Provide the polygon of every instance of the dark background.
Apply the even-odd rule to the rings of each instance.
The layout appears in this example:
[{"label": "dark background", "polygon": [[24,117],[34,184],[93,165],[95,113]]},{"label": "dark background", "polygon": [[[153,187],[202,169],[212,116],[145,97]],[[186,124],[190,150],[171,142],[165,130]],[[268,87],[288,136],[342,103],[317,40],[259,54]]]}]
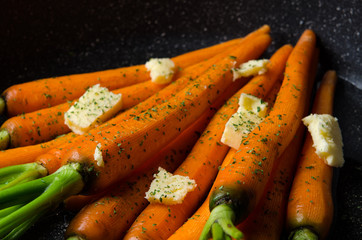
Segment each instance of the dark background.
[{"label": "dark background", "polygon": [[[330,239],[362,239],[362,120],[362,65],[361,61],[362,33],[362,0],[340,1],[293,1],[249,1],[245,0],[213,1],[180,0],[172,1],[150,1],[134,0],[104,1],[66,0],[61,1],[39,0],[26,1],[0,0],[0,55],[1,91],[15,83],[20,83],[40,78],[101,70],[136,64],[142,64],[151,57],[168,57],[230,39],[242,36],[264,24],[270,24],[272,31],[273,43],[265,55],[269,56],[275,49],[286,43],[295,44],[301,33],[308,27],[316,32],[321,53],[319,79],[327,69],[336,69],[339,77],[335,101],[335,115],[339,120],[343,136],[346,165],[336,171],[335,184],[336,216]],[[64,229],[73,215],[60,209],[46,216],[21,239],[62,239]]]}]

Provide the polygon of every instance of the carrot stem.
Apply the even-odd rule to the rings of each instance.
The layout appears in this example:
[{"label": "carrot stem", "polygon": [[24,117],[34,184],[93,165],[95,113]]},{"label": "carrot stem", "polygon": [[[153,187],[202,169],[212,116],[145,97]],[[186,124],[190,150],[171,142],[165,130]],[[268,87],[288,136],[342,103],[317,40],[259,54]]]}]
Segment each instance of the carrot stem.
[{"label": "carrot stem", "polygon": [[6,104],[4,99],[1,97],[0,98],[0,115],[4,113],[5,108]]},{"label": "carrot stem", "polygon": [[42,166],[36,163],[28,163],[30,164],[25,164],[6,167],[0,169],[0,190],[3,190],[9,188],[13,186],[21,183],[30,181],[44,176],[47,175],[47,170]]},{"label": "carrot stem", "polygon": [[[1,129],[0,132],[0,150],[2,150],[7,149],[10,141],[10,136],[9,132],[5,129]],[[0,104],[1,106],[1,102]]]},{"label": "carrot stem", "polygon": [[4,190],[0,191],[0,210],[8,209],[12,207],[16,208],[18,205],[23,206],[14,211],[10,214],[0,219],[0,239],[12,239],[17,238],[21,235],[43,215],[50,210],[58,206],[65,198],[80,192],[84,185],[82,175],[78,172],[82,169],[80,163],[74,163],[72,164],[65,165],[58,170],[58,171],[51,175],[28,182],[20,184]]},{"label": "carrot stem", "polygon": [[290,240],[317,240],[319,239],[317,234],[310,229],[306,227],[302,227],[302,228],[297,229],[290,234],[288,238]]},{"label": "carrot stem", "polygon": [[[215,231],[217,237],[224,233],[229,236],[230,236],[235,239],[241,239],[243,238],[243,234],[237,229],[233,223],[235,219],[235,215],[234,211],[229,205],[225,204],[221,204],[217,206],[216,206],[211,213],[209,218],[201,234],[200,239],[204,240],[208,239],[208,234],[211,230],[214,239],[214,233]],[[220,227],[221,228],[217,227],[216,228],[215,230],[213,225],[216,221]]]}]

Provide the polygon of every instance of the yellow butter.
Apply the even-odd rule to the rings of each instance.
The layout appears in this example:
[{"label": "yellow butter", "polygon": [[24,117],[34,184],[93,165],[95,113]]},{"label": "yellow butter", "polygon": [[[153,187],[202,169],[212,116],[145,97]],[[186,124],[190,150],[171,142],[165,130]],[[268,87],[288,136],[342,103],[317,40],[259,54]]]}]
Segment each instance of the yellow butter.
[{"label": "yellow butter", "polygon": [[316,150],[316,154],[322,159],[324,160],[327,165],[334,167],[342,167],[344,163],[343,150],[343,144],[341,131],[338,123],[338,119],[328,114],[312,114],[302,119],[305,126],[307,126],[313,140],[313,146]]},{"label": "yellow butter", "polygon": [[175,65],[173,61],[171,59],[167,58],[151,58],[145,65],[148,71],[150,71],[151,81],[158,84],[166,84],[171,82],[174,74],[175,72]]},{"label": "yellow butter", "polygon": [[193,191],[196,187],[195,181],[191,179],[187,176],[174,175],[168,172],[164,169],[160,167],[158,173],[153,175],[155,177],[150,186],[150,189],[146,193],[146,198],[149,202],[154,203],[161,203],[167,205],[172,205],[181,203],[186,196],[188,192]]},{"label": "yellow butter", "polygon": [[241,77],[246,77],[264,74],[265,73],[267,72],[267,65],[270,61],[267,59],[262,59],[258,60],[251,60],[245,63],[241,64],[238,68],[234,68],[232,69],[233,73],[233,79],[235,80]]},{"label": "yellow butter", "polygon": [[122,98],[121,94],[115,94],[111,92],[106,88],[102,87],[98,84],[97,84],[87,90],[70,108],[64,115],[65,123],[73,132],[79,134],[83,134],[95,126],[100,124],[114,116],[118,112],[122,109]]},{"label": "yellow butter", "polygon": [[239,148],[242,141],[254,128],[258,126],[260,122],[264,119],[267,113],[267,103],[260,99],[254,96],[247,94],[240,94],[239,103],[239,107],[236,113],[232,115],[226,124],[224,130],[221,140],[221,142],[235,149]]}]

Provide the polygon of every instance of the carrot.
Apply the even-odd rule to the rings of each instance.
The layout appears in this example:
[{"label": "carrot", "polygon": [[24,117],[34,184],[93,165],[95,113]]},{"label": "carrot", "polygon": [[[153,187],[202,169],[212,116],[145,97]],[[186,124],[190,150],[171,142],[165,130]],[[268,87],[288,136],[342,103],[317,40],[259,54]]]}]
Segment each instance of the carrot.
[{"label": "carrot", "polygon": [[[86,89],[96,84],[98,84],[111,90],[150,80],[149,73],[144,65],[131,66],[89,73],[77,74],[52,78],[47,78],[26,83],[18,84],[10,87],[3,92],[3,97],[6,103],[6,107],[8,116],[13,116],[27,112],[32,112],[39,109],[57,105],[64,102],[78,98],[84,93]],[[239,39],[235,39],[217,45],[183,54],[172,59],[178,68],[184,68],[206,59],[224,50],[229,47],[238,43]]]},{"label": "carrot", "polygon": [[238,100],[241,93],[251,94],[258,97],[265,97],[277,80],[282,78],[285,62],[292,48],[290,45],[286,45],[276,52],[272,58],[268,73],[254,78],[225,104],[215,115],[187,158],[174,173],[174,174],[187,176],[196,181],[197,185],[197,189],[187,195],[182,204],[178,204],[173,206],[168,206],[161,204],[150,204],[140,215],[136,220],[125,237],[125,239],[166,239],[190,216],[211,185],[212,181],[216,175],[218,167],[229,149],[229,147],[220,143],[221,138],[225,125],[229,118],[238,109]]},{"label": "carrot", "polygon": [[[158,166],[162,167],[169,171],[174,171],[179,164],[183,161],[197,139],[199,134],[195,134],[196,130],[199,133],[206,127],[206,125],[215,112],[237,89],[241,87],[245,81],[236,81],[222,94],[212,106],[203,113],[201,117],[162,150],[145,163],[150,166],[144,166],[143,169],[151,169],[149,170],[140,172],[137,177],[133,177],[120,186],[114,186],[113,190],[101,199],[83,209],[72,221],[67,231],[67,236],[71,236],[75,235],[84,237],[88,239],[98,239],[106,237],[108,239],[118,239],[124,236],[126,232],[139,213],[149,203],[145,198],[145,193],[148,189],[153,178],[153,174],[157,172]],[[171,160],[169,156],[173,156]],[[179,152],[176,156],[173,155]],[[133,172],[132,176],[136,175]],[[131,186],[129,182],[133,183]]]},{"label": "carrot", "polygon": [[34,162],[36,158],[40,155],[45,153],[51,149],[73,140],[77,135],[73,133],[68,134],[64,135],[54,139],[54,140],[40,144],[17,148],[0,151],[0,168],[16,165]]},{"label": "carrot", "polygon": [[210,230],[212,225],[217,221],[225,234],[237,239],[241,239],[243,235],[239,230],[235,228],[234,224],[239,224],[254,210],[256,203],[260,201],[275,161],[285,149],[295,134],[300,124],[304,111],[307,99],[308,87],[308,74],[314,53],[316,40],[315,35],[312,30],[306,30],[301,36],[288,59],[286,67],[284,80],[280,91],[270,114],[257,128],[252,131],[244,141],[235,156],[235,162],[228,165],[219,172],[211,191],[210,206],[211,214],[209,220],[205,226],[200,239],[206,239]]},{"label": "carrot", "polygon": [[[333,174],[333,168],[324,163],[315,152],[312,139],[310,134],[308,134],[304,145],[289,197],[287,212],[287,227],[290,234],[288,239],[326,239],[332,223],[334,209],[331,189]],[[312,112],[320,114],[332,114],[333,110],[333,99],[337,76],[335,71],[327,71],[318,90]]]},{"label": "carrot", "polygon": [[[192,81],[182,90],[166,102],[120,124],[116,124],[97,134],[87,134],[76,137],[84,140],[82,145],[69,145],[62,158],[62,166],[55,173],[42,178],[10,187],[0,191],[0,206],[7,208],[14,205],[23,207],[16,210],[11,207],[11,213],[0,219],[0,237],[22,234],[37,218],[66,198],[70,196],[81,192],[86,193],[101,191],[115,183],[143,164],[147,159],[159,151],[200,116],[233,81],[231,68],[235,65],[260,56],[271,42],[270,35],[260,35],[251,41],[246,42],[236,49],[232,56],[228,56],[214,65],[206,72],[198,78]],[[103,160],[97,158],[97,149]]]},{"label": "carrot", "polygon": [[289,189],[291,184],[302,142],[303,138],[304,128],[302,125],[298,130],[295,136],[291,142],[278,160],[277,168],[269,181],[268,186],[261,201],[251,215],[243,222],[236,227],[244,233],[244,239],[250,240],[263,239],[277,240],[281,239],[281,235],[283,228],[283,223],[285,219],[285,208],[287,201]]},{"label": "carrot", "polygon": [[[4,122],[1,127],[1,131],[6,131],[9,135],[10,140],[8,144],[10,148],[26,146],[40,143],[54,139],[57,136],[67,133],[71,131],[64,121],[64,113],[73,105],[75,101],[61,104],[51,107],[38,110],[34,112],[22,114],[11,118]],[[122,109],[127,109],[135,105],[151,96],[166,86],[147,81],[142,83],[137,84],[112,91],[116,94],[122,94]]]}]

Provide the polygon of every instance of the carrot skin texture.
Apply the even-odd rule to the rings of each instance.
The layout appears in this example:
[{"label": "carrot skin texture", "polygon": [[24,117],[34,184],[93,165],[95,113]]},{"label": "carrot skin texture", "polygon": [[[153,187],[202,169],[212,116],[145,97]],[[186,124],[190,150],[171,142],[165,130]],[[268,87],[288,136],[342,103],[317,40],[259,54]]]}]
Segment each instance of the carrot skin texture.
[{"label": "carrot skin texture", "polygon": [[[40,143],[54,139],[57,136],[68,133],[71,131],[64,121],[64,113],[73,105],[75,101],[57,105],[56,106],[42,109],[36,111],[15,116],[5,121],[1,127],[2,129],[6,129],[10,135],[10,148],[27,146]],[[118,94],[122,94],[122,109],[127,109],[146,99],[166,86],[147,81],[127,87],[115,90],[113,90],[113,93]]]},{"label": "carrot skin texture", "polygon": [[[84,93],[86,89],[96,84],[98,84],[111,90],[124,87],[138,83],[150,80],[149,73],[144,65],[131,66],[89,73],[77,74],[52,78],[47,78],[12,86],[5,90],[2,95],[6,102],[8,116],[14,116],[26,112],[32,112],[39,109],[57,105],[64,102],[78,98]],[[210,57],[234,44],[238,41],[234,39],[208,48],[192,51],[173,58],[172,59],[177,67],[184,68],[194,64],[202,60]]]},{"label": "carrot skin texture", "polygon": [[5,150],[0,152],[0,168],[11,166],[28,163],[34,162],[38,156],[47,152],[51,149],[71,141],[77,136],[72,133],[70,133],[63,136],[57,138],[51,141],[39,144],[22,147]]},{"label": "carrot skin texture", "polygon": [[286,207],[289,189],[293,179],[293,176],[304,137],[305,128],[301,125],[292,141],[277,161],[276,171],[274,170],[263,197],[253,213],[243,222],[236,227],[243,232],[245,240],[261,240],[265,239],[276,240],[281,239],[281,234],[284,226]]},{"label": "carrot skin texture", "polygon": [[229,117],[238,109],[238,100],[241,93],[249,94],[263,98],[270,90],[272,86],[277,80],[282,78],[285,62],[292,48],[289,44],[279,50],[271,59],[272,63],[267,74],[255,77],[232,97],[227,102],[223,107],[219,109],[204,132],[188,157],[174,173],[180,175],[185,175],[196,181],[197,185],[197,189],[187,195],[182,204],[178,204],[174,206],[167,206],[160,204],[151,204],[144,210],[132,226],[125,238],[126,239],[138,238],[139,239],[166,239],[183,224],[191,214],[206,194],[211,185],[213,180],[217,173],[218,167],[229,149],[229,147],[219,142]]},{"label": "carrot skin texture", "polygon": [[[287,226],[289,231],[302,227],[306,227],[319,236],[319,239],[326,239],[333,220],[334,208],[332,194],[332,188],[333,168],[324,163],[315,152],[311,136],[308,132],[303,148],[302,155],[299,162],[289,197],[286,216]],[[336,71],[327,71],[317,92],[312,112],[319,114],[333,114],[333,101],[337,78]]]},{"label": "carrot skin texture", "polygon": [[[236,221],[233,223],[237,224],[244,220],[252,211],[255,207],[256,203],[260,201],[275,161],[285,149],[292,139],[299,126],[305,111],[308,89],[308,74],[310,66],[315,49],[316,38],[314,33],[310,30],[306,30],[299,39],[296,45],[288,59],[282,86],[272,110],[267,118],[247,137],[237,153],[235,155],[236,162],[225,167],[219,173],[212,188],[212,195],[210,203],[210,209],[220,206],[230,206],[234,209]],[[242,237],[241,232],[237,232],[235,228],[231,227],[233,233],[238,237]],[[202,235],[203,240],[208,232],[208,223]],[[228,199],[233,199],[231,205]]]}]

